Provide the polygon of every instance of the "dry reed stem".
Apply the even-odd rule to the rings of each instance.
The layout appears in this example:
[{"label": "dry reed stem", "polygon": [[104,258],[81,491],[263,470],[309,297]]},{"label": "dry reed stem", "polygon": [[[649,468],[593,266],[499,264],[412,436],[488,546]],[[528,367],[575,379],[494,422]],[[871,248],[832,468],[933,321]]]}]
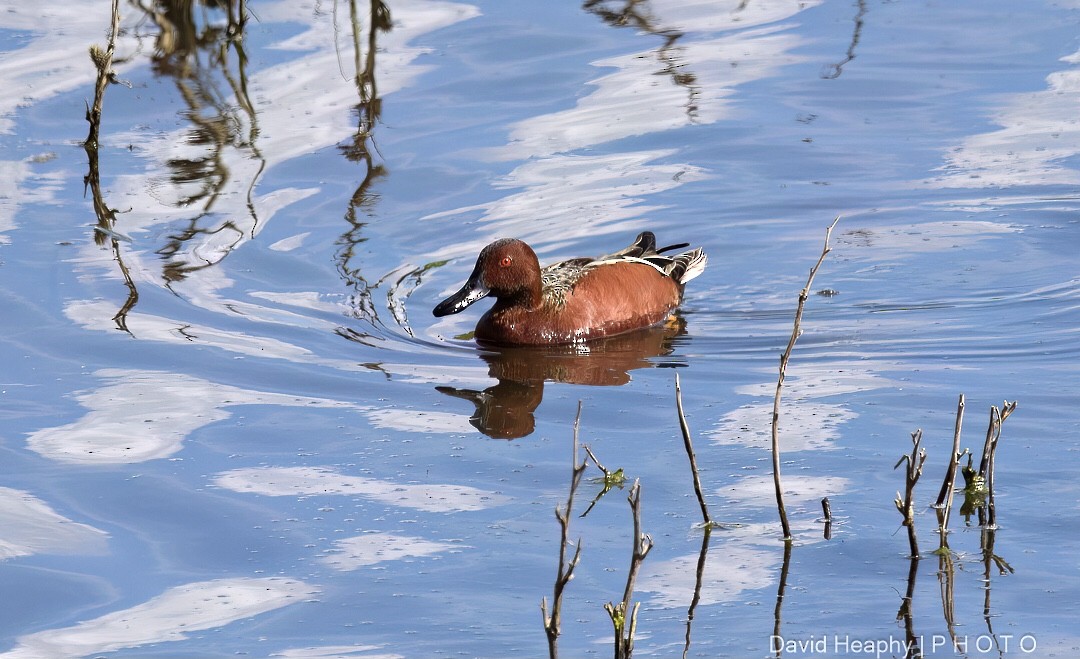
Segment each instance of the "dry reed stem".
[{"label": "dry reed stem", "polygon": [[614,629],[614,659],[631,659],[633,651],[638,612],[640,603],[631,604],[635,583],[641,564],[653,546],[651,536],[641,532],[640,484],[639,480],[635,480],[628,497],[633,519],[633,547],[630,566],[622,599],[617,605],[609,601],[604,607],[612,621]]},{"label": "dry reed stem", "polygon": [[939,529],[942,539],[942,547],[947,546],[943,538],[948,532],[948,527],[955,490],[955,481],[959,460],[962,455],[960,448],[960,442],[965,404],[965,398],[962,392],[959,397],[955,423],[952,450],[950,455],[949,466],[944,479],[937,499],[936,506],[942,509],[939,519],[941,520]]},{"label": "dry reed stem", "polygon": [[914,488],[922,473],[923,466],[927,458],[925,449],[921,449],[922,429],[911,434],[913,445],[911,453],[903,455],[894,466],[894,470],[906,461],[907,465],[905,472],[905,493],[903,497],[898,491],[894,504],[903,517],[903,525],[907,528],[910,552],[912,557],[918,557],[919,553],[914,520]]},{"label": "dry reed stem", "polygon": [[703,517],[703,523],[707,526],[711,526],[713,522],[704,497],[689,428],[686,421],[683,407],[679,374],[675,373],[675,389],[678,417],[685,448],[690,464],[695,492]]},{"label": "dry reed stem", "polygon": [[986,525],[991,528],[996,528],[996,508],[995,503],[994,480],[996,460],[996,452],[1003,422],[1016,410],[1017,401],[1010,402],[1006,400],[1000,409],[996,406],[991,407],[990,421],[983,450],[979,473],[984,479],[986,490],[986,507],[988,514]]},{"label": "dry reed stem", "polygon": [[552,606],[549,612],[546,596],[542,600],[541,605],[544,627],[548,642],[550,659],[558,659],[557,639],[560,633],[563,593],[566,586],[573,577],[573,572],[580,559],[581,542],[579,537],[572,559],[567,563],[567,556],[569,544],[569,530],[572,506],[575,493],[586,467],[586,460],[578,464],[577,455],[579,429],[582,407],[580,400],[573,428],[572,477],[565,509],[555,508],[555,515],[560,525],[561,535],[558,568],[553,590]]},{"label": "dry reed stem", "polygon": [[823,250],[816,264],[811,268],[806,285],[800,293],[791,336],[780,360],[779,373],[774,397],[771,428],[771,446],[774,486],[778,510],[781,522],[784,541],[789,542],[793,539],[783,499],[780,470],[779,432],[778,428],[781,393],[788,363],[796,341],[801,333],[801,322],[805,304],[809,296],[812,283],[820,266],[831,249],[829,243],[832,231],[840,219],[839,215],[826,230]]},{"label": "dry reed stem", "polygon": [[960,441],[963,417],[965,408],[965,398],[963,392],[959,396],[954,432],[952,452],[948,468],[936,501],[935,507],[945,507],[947,500],[951,503],[952,495],[955,484],[955,478],[958,462],[961,456],[960,449]]}]

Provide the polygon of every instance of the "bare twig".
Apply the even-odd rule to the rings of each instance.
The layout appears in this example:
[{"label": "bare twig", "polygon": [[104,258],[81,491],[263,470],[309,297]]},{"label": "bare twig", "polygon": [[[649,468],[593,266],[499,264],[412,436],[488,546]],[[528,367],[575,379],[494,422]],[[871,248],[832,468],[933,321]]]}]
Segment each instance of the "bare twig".
[{"label": "bare twig", "polygon": [[594,465],[604,473],[606,478],[612,473],[601,463],[599,461],[591,450],[591,449],[587,444],[583,444],[582,447],[585,451],[589,458],[593,461]]},{"label": "bare twig", "polygon": [[685,416],[682,401],[680,381],[678,373],[675,373],[675,385],[676,403],[680,427],[682,434],[692,473],[694,488],[701,510],[704,524],[710,527],[713,523],[703,493],[689,428]]},{"label": "bare twig", "polygon": [[621,468],[611,471],[600,462],[587,444],[581,444],[585,451],[596,467],[603,472],[603,486],[600,492],[595,496],[586,509],[580,516],[582,518],[586,517],[599,501],[604,496],[614,488],[622,489],[625,483],[626,477],[623,469]]},{"label": "bare twig", "polygon": [[781,393],[788,363],[796,341],[801,333],[801,322],[804,308],[809,295],[813,280],[826,255],[831,251],[829,241],[833,230],[840,218],[838,216],[826,230],[823,250],[816,264],[811,268],[806,285],[800,293],[791,336],[786,348],[780,358],[779,374],[774,397],[771,430],[771,446],[775,494],[785,542],[791,541],[792,537],[784,503],[780,474],[779,432],[778,428]]},{"label": "bare twig", "polygon": [[962,392],[959,397],[954,430],[953,444],[947,471],[935,505],[938,509],[939,530],[940,542],[939,550],[947,550],[947,535],[952,506],[954,498],[956,473],[960,457],[965,454],[960,451],[960,441],[965,404],[965,398]]},{"label": "bare twig", "polygon": [[831,539],[831,526],[832,522],[831,505],[828,497],[822,497],[821,502],[823,513],[823,520],[824,524],[823,535],[824,539],[829,540]]},{"label": "bare twig", "polygon": [[[997,446],[1000,438],[1002,424],[1016,409],[1017,401],[1011,403],[1006,400],[1000,409],[996,406],[992,406],[989,425],[983,451],[979,473],[984,479],[986,491],[986,502],[987,516],[986,525],[993,529],[996,525],[996,514],[994,494],[994,471]],[[980,520],[982,514],[980,509]]]},{"label": "bare twig", "polygon": [[960,441],[963,417],[965,406],[965,398],[963,392],[959,396],[955,425],[952,452],[950,457],[949,466],[942,484],[935,506],[939,507],[947,507],[947,499],[950,505],[955,484],[956,471],[960,457]]},{"label": "bare twig", "polygon": [[919,556],[914,519],[914,488],[922,473],[923,466],[926,460],[926,450],[921,448],[922,429],[912,433],[913,447],[911,453],[903,455],[893,468],[895,469],[906,462],[907,466],[905,473],[905,493],[902,497],[898,491],[894,504],[903,517],[903,525],[907,527],[911,556],[915,557]]},{"label": "bare twig", "polygon": [[612,621],[614,629],[614,659],[630,659],[632,655],[636,630],[637,618],[640,602],[631,605],[634,587],[641,564],[653,546],[653,542],[650,536],[641,532],[640,495],[640,482],[636,480],[628,497],[633,517],[634,536],[631,562],[622,601],[617,604],[610,602],[604,606]]},{"label": "bare twig", "polygon": [[555,515],[560,525],[561,538],[558,567],[553,592],[552,606],[549,613],[546,597],[542,599],[541,608],[544,626],[548,642],[550,659],[558,659],[557,639],[560,633],[562,600],[565,587],[573,577],[573,572],[580,558],[581,542],[579,537],[572,559],[566,562],[569,544],[569,528],[574,495],[586,468],[585,459],[579,464],[577,460],[578,436],[582,405],[580,400],[573,428],[572,474],[569,493],[564,510],[556,506]]}]

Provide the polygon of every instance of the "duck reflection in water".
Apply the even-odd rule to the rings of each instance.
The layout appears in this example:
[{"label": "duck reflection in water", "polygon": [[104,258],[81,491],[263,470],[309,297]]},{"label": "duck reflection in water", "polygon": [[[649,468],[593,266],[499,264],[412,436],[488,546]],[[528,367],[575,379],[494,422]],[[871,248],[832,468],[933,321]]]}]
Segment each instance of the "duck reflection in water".
[{"label": "duck reflection in water", "polygon": [[545,381],[574,384],[605,386],[623,385],[630,381],[630,371],[634,369],[684,365],[655,359],[672,354],[675,337],[685,334],[685,320],[673,314],[663,324],[583,344],[543,347],[482,347],[480,355],[488,365],[488,374],[498,383],[481,391],[443,386],[435,387],[439,392],[473,402],[476,408],[469,422],[485,435],[497,439],[517,439],[531,434],[535,427],[534,412],[542,400]]},{"label": "duck reflection in water", "polygon": [[500,239],[483,248],[469,278],[460,290],[438,304],[432,312],[438,317],[458,313],[484,297],[495,297],[495,304],[478,320],[474,338],[487,349],[482,355],[499,384],[480,392],[441,387],[441,392],[474,401],[477,409],[471,420],[474,426],[491,437],[514,438],[530,434],[534,426],[533,411],[540,404],[544,380],[595,385],[617,385],[629,382],[629,370],[653,365],[648,359],[670,353],[671,338],[682,332],[682,324],[671,314],[682,301],[685,284],[703,272],[708,259],[700,247],[671,257],[663,253],[689,246],[687,242],[658,248],[654,233],[645,230],[628,247],[606,256],[569,259],[541,268],[532,247],[517,239]]}]

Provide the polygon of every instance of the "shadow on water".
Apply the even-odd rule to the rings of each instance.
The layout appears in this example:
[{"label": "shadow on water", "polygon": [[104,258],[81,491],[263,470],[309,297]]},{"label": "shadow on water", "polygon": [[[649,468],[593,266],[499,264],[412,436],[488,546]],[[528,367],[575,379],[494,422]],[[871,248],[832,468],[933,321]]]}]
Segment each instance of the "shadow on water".
[{"label": "shadow on water", "polygon": [[654,359],[672,354],[674,340],[685,333],[685,319],[674,315],[665,324],[583,344],[544,348],[528,347],[488,347],[480,349],[480,357],[488,364],[488,374],[499,382],[481,391],[444,386],[435,387],[438,391],[452,397],[471,401],[476,408],[469,422],[487,436],[499,439],[517,439],[531,434],[535,427],[534,412],[542,400],[545,382],[553,382],[597,386],[618,386],[630,382],[632,370],[657,366],[678,366],[678,363],[659,363]]}]

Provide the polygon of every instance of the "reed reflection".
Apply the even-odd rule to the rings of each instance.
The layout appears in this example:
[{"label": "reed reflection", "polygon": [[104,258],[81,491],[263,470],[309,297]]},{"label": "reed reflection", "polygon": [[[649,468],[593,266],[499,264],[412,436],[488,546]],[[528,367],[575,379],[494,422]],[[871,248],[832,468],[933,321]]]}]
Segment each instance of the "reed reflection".
[{"label": "reed reflection", "polygon": [[109,84],[118,82],[113,67],[116,42],[119,33],[120,17],[118,0],[114,0],[111,7],[111,26],[109,40],[104,49],[95,44],[90,47],[90,55],[96,69],[95,94],[93,105],[87,107],[86,117],[89,124],[89,132],[83,146],[87,155],[88,167],[84,180],[85,189],[89,189],[96,218],[94,241],[99,246],[109,246],[127,289],[127,294],[124,302],[113,318],[117,328],[128,333],[127,315],[138,302],[139,294],[121,248],[121,241],[130,242],[129,238],[116,231],[116,210],[109,206],[105,199],[100,182],[100,131],[105,92]]},{"label": "reed reflection", "polygon": [[[134,3],[157,28],[151,64],[156,75],[173,79],[182,101],[188,106],[180,114],[191,124],[186,136],[178,143],[175,154],[166,161],[176,195],[172,202],[178,208],[195,207],[196,213],[187,220],[187,226],[171,236],[157,253],[164,257],[163,276],[167,283],[182,280],[192,272],[218,264],[255,231],[259,223],[253,200],[255,187],[267,164],[257,145],[259,130],[256,113],[248,91],[248,60],[242,43],[248,15],[246,0],[158,0],[150,4]],[[225,196],[235,192],[245,195],[246,218],[236,213],[215,214],[215,205]],[[244,170],[230,163],[255,163],[254,170]]]},{"label": "reed reflection", "polygon": [[[338,146],[346,159],[361,166],[363,174],[354,192],[344,215],[348,228],[337,241],[338,249],[335,256],[339,273],[348,286],[355,291],[350,303],[354,317],[376,324],[377,313],[370,291],[383,281],[372,284],[363,274],[357,248],[368,239],[362,234],[378,198],[371,189],[375,181],[388,173],[385,164],[376,160],[375,129],[380,120],[382,109],[376,75],[376,57],[379,34],[391,32],[392,23],[389,5],[381,0],[369,0],[366,27],[357,0],[349,0],[351,44],[353,48],[354,79],[358,100],[354,107],[356,115],[357,129],[350,142]],[[348,335],[342,335],[362,343],[368,343],[370,335],[350,329]]]},{"label": "reed reflection", "polygon": [[587,0],[582,4],[585,10],[596,15],[613,27],[630,27],[662,38],[663,44],[654,52],[661,68],[655,73],[669,77],[675,86],[685,88],[687,96],[684,110],[691,124],[697,119],[700,103],[701,89],[697,75],[690,71],[683,47],[678,46],[678,41],[684,36],[684,32],[674,28],[664,27],[651,11],[648,0],[623,0],[619,2],[611,2],[604,0]]},{"label": "reed reflection", "polygon": [[483,348],[479,356],[488,364],[488,375],[497,380],[496,384],[481,391],[444,386],[435,387],[438,391],[449,396],[471,401],[476,408],[469,422],[485,435],[497,439],[517,439],[531,434],[535,428],[534,412],[542,401],[545,382],[552,382],[599,386],[618,386],[630,382],[632,370],[666,365],[654,359],[672,354],[674,338],[685,334],[685,322],[680,316],[673,316],[665,324],[579,345],[547,347]]}]

